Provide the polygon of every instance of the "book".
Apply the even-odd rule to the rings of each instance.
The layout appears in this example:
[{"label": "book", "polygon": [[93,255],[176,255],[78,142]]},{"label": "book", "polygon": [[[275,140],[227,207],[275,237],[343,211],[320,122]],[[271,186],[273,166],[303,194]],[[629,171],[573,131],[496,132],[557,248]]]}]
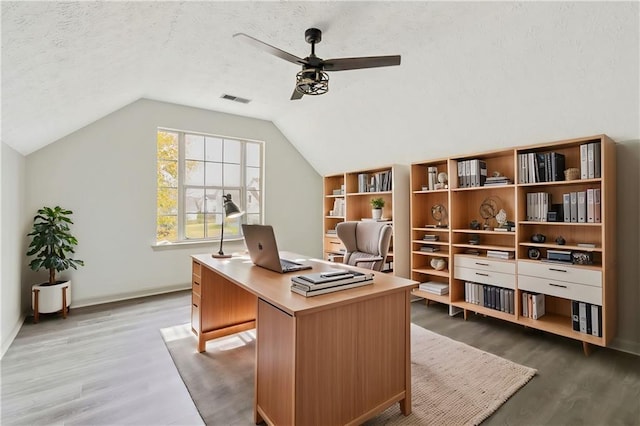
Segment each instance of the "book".
[{"label": "book", "polygon": [[572,223],[577,223],[578,221],[578,197],[577,192],[571,192],[570,195],[570,218]]},{"label": "book", "polygon": [[321,273],[317,273],[301,275],[296,275],[291,278],[292,284],[294,283],[304,287],[309,290],[320,289],[354,283],[369,280],[373,280],[373,273],[364,273],[348,270],[339,270]]},{"label": "book", "polygon": [[448,294],[449,290],[448,284],[438,283],[440,282],[428,281],[430,282],[421,283],[418,288],[423,291],[435,294],[443,295]]},{"label": "book", "polygon": [[319,289],[307,290],[300,286],[297,283],[293,283],[291,287],[291,291],[306,297],[310,297],[323,294],[354,288],[362,286],[369,285],[373,284],[373,279],[350,283],[348,284],[340,285]]},{"label": "book", "polygon": [[582,333],[587,333],[587,304],[584,302],[578,302],[579,327],[579,331]]},{"label": "book", "polygon": [[534,319],[538,319],[545,314],[545,294],[534,294],[532,297],[532,306],[533,310],[532,317]]}]

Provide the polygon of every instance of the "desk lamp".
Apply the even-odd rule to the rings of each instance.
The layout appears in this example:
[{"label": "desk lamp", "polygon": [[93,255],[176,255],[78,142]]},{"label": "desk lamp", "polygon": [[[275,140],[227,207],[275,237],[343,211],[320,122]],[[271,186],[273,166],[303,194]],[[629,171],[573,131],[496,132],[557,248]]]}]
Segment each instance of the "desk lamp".
[{"label": "desk lamp", "polygon": [[231,194],[223,195],[224,218],[223,216],[222,221],[221,228],[220,247],[218,253],[211,254],[213,258],[230,258],[231,255],[224,254],[223,249],[224,226],[226,218],[235,218],[239,217],[245,213],[240,210],[238,206],[232,201]]}]

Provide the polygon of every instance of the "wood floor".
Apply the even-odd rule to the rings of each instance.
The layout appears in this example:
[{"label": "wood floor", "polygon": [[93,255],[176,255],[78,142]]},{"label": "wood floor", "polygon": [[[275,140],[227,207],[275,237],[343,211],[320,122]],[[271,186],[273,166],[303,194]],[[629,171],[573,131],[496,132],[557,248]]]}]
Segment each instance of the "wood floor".
[{"label": "wood floor", "polygon": [[[86,425],[198,425],[202,422],[176,370],[159,333],[159,329],[190,321],[190,291],[73,310],[67,320],[48,316],[35,325],[27,321],[1,361],[1,425],[81,424]],[[412,306],[412,321],[436,332],[538,370],[538,375],[500,408],[482,425],[640,425],[640,357],[601,348],[596,349],[590,357],[584,357],[580,343],[497,320],[473,315],[466,322],[459,316],[449,318],[443,305],[414,302]],[[229,423],[234,423],[233,409],[220,407],[229,411]]]}]

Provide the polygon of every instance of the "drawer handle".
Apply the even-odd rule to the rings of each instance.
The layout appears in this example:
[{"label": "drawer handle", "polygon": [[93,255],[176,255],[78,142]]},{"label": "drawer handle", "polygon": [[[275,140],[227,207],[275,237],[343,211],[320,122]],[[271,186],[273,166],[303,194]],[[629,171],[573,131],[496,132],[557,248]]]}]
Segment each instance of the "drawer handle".
[{"label": "drawer handle", "polygon": [[564,289],[569,288],[565,285],[562,285],[551,283],[548,284],[551,286],[562,288],[566,288]]},{"label": "drawer handle", "polygon": [[195,281],[192,283],[195,285],[200,285],[200,283]]},{"label": "drawer handle", "polygon": [[331,244],[338,245],[341,243],[332,241],[332,242],[329,243]]},{"label": "drawer handle", "polygon": [[550,271],[562,272],[566,272],[565,273],[569,271],[555,268],[549,268]]},{"label": "drawer handle", "polygon": [[489,274],[484,273],[480,273],[476,272],[475,274],[481,276],[489,277]]},{"label": "drawer handle", "polygon": [[198,308],[198,305],[197,304],[193,304],[193,307]]},{"label": "drawer handle", "polygon": [[484,266],[488,266],[490,265],[486,263],[476,262],[474,263],[477,265]]}]

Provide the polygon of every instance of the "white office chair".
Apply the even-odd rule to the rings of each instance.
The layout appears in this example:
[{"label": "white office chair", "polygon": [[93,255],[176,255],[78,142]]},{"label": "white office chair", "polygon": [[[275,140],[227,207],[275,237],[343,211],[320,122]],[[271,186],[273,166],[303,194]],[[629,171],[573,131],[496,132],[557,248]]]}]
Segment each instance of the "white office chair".
[{"label": "white office chair", "polygon": [[369,222],[349,221],[339,223],[336,227],[337,236],[343,243],[346,249],[343,262],[348,265],[372,269],[376,271],[380,271],[384,265],[389,248],[392,232],[392,228],[388,223],[378,222]]}]

